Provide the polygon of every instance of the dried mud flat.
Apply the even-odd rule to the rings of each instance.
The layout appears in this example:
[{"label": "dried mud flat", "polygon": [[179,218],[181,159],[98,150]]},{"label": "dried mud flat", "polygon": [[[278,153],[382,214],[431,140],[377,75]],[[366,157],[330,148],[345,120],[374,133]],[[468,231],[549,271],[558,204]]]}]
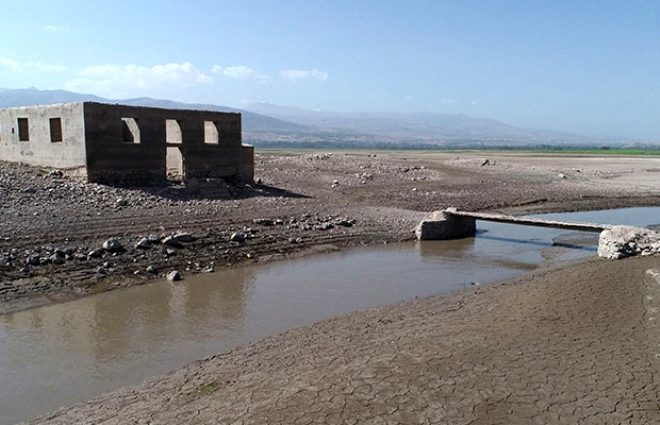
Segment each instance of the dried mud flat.
[{"label": "dried mud flat", "polygon": [[[632,260],[616,263],[597,261],[553,271],[540,271],[528,277],[466,295],[442,297],[363,312],[280,335],[205,361],[133,388],[121,390],[40,420],[66,423],[482,423],[657,423],[657,380],[644,334],[642,269],[654,259]],[[653,158],[478,153],[352,152],[319,153],[263,152],[256,156],[256,176],[261,184],[227,188],[227,194],[217,199],[187,192],[176,186],[142,189],[126,189],[82,184],[47,171],[4,163],[0,169],[1,221],[0,228],[0,313],[150,281],[176,269],[188,274],[241,263],[267,261],[350,246],[411,239],[413,226],[430,210],[453,206],[465,209],[534,212],[660,204],[660,161]],[[109,238],[118,238],[124,249],[90,256]],[[172,246],[163,244],[164,237],[183,231],[195,239]],[[150,240],[148,248],[135,247],[144,238]]]}]

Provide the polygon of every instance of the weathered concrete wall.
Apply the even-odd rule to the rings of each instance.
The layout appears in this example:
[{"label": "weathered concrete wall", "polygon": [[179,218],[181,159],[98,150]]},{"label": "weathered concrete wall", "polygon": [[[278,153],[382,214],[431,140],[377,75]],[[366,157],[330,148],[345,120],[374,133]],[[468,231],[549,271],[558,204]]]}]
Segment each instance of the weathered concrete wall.
[{"label": "weathered concrete wall", "polygon": [[146,184],[166,180],[167,147],[177,146],[183,159],[183,173],[185,178],[220,178],[253,181],[253,147],[242,147],[241,115],[237,113],[154,108],[84,102],[78,103],[5,109],[0,110],[0,159],[59,168],[76,168],[85,172],[89,181],[105,183]]},{"label": "weathered concrete wall", "polygon": [[[89,181],[105,183],[146,184],[153,182],[165,180],[165,163],[166,159],[165,140],[165,120],[147,108],[136,108],[128,106],[103,104],[86,102],[84,106],[85,138],[87,158],[87,173]],[[134,119],[138,123],[139,135],[132,141],[128,142],[125,136],[132,125],[123,123],[122,118]]]},{"label": "weathered concrete wall", "polygon": [[[83,120],[83,107],[81,103],[66,104],[0,109],[0,159],[4,160],[63,169],[77,169],[84,170],[85,162],[85,150]],[[28,140],[19,141],[19,119],[27,119]],[[58,138],[58,125],[54,123],[54,141],[51,141],[51,119],[59,120],[59,128],[62,136]]]},{"label": "weathered concrete wall", "polygon": [[250,183],[254,181],[254,147],[250,145],[243,145],[241,152],[242,161],[241,168],[241,179],[242,181]]},{"label": "weathered concrete wall", "polygon": [[[181,110],[114,105],[85,102],[84,107],[87,162],[89,181],[102,182],[147,183],[166,179],[167,146],[177,145],[182,153],[185,178],[232,178],[241,179],[251,172],[242,172],[248,163],[243,154],[240,114],[206,111]],[[139,128],[139,137],[125,137],[131,128]],[[126,125],[121,121],[128,118]]]}]

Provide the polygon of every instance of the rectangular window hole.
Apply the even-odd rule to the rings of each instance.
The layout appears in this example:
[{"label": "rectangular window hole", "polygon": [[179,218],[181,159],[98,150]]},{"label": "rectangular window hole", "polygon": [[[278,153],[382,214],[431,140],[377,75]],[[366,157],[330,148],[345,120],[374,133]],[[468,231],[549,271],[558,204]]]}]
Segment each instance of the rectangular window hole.
[{"label": "rectangular window hole", "polygon": [[219,134],[216,122],[212,121],[204,121],[204,143],[209,144],[219,144]]},{"label": "rectangular window hole", "polygon": [[50,141],[53,143],[58,142],[62,142],[63,140],[62,127],[61,118],[49,118],[50,136]]},{"label": "rectangular window hole", "polygon": [[138,120],[134,118],[121,118],[122,124],[122,132],[121,134],[123,143],[140,143],[140,131],[139,127]]},{"label": "rectangular window hole", "polygon": [[180,125],[178,121],[173,119],[166,119],[166,143],[171,143],[182,144],[182,134]]},{"label": "rectangular window hole", "polygon": [[28,118],[18,118],[17,120],[18,132],[19,141],[29,141],[29,125]]}]

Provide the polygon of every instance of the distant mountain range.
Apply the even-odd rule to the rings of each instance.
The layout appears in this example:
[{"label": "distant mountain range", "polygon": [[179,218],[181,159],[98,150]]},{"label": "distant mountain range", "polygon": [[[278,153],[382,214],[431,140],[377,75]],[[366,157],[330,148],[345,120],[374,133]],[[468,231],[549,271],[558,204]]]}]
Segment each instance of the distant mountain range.
[{"label": "distant mountain range", "polygon": [[598,145],[608,144],[613,146],[635,143],[633,140],[610,139],[584,136],[556,131],[520,128],[493,120],[475,118],[462,114],[418,113],[342,113],[306,110],[263,103],[252,104],[243,109],[210,104],[190,104],[168,100],[146,98],[124,99],[108,99],[93,95],[60,90],[41,90],[29,88],[25,89],[0,89],[0,108],[32,105],[89,101],[181,109],[195,109],[240,112],[243,118],[244,141],[259,146],[316,147],[378,147],[382,148],[467,147],[498,147]]},{"label": "distant mountain range", "polygon": [[189,104],[175,101],[146,98],[124,99],[109,99],[90,94],[85,94],[61,90],[40,90],[33,88],[26,89],[0,89],[0,108],[11,107],[89,101],[107,103],[119,103],[129,105],[158,107],[180,109],[193,109],[234,112],[242,113],[243,126],[245,131],[254,132],[287,132],[306,131],[305,126],[300,125],[240,109],[217,105],[205,104]]}]

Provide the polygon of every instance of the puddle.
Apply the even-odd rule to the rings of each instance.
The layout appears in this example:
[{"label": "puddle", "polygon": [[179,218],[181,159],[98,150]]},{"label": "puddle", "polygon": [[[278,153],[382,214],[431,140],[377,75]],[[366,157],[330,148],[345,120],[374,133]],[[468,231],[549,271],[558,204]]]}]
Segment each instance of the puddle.
[{"label": "puddle", "polygon": [[[367,248],[187,277],[176,284],[165,282],[114,291],[66,303],[34,309],[0,317],[0,424],[11,424],[128,384],[138,383],[148,376],[162,374],[200,358],[289,329],[361,309],[470,287],[473,282],[487,283],[518,275],[544,264],[595,255],[593,234],[503,224],[478,222],[479,233],[475,238],[453,241],[434,241]],[[635,208],[583,213],[546,215],[552,219],[640,225],[660,222],[660,208]]]}]

